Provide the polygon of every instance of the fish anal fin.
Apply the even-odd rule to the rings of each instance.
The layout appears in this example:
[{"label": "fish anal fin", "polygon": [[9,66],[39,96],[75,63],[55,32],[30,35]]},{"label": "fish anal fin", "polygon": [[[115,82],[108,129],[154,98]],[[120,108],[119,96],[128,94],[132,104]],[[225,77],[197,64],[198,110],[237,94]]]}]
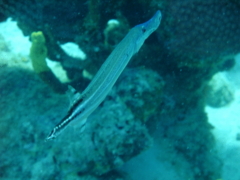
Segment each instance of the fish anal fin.
[{"label": "fish anal fin", "polygon": [[68,85],[67,95],[68,95],[70,102],[70,108],[80,97],[81,99],[81,94],[74,88],[72,86]]}]

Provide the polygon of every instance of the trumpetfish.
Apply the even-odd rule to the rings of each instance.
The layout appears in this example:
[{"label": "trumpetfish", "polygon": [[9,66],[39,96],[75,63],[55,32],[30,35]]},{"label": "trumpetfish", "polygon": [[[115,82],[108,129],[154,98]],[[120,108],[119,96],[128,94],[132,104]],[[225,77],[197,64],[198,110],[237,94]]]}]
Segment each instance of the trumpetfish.
[{"label": "trumpetfish", "polygon": [[105,61],[90,83],[82,93],[82,94],[79,93],[70,86],[70,90],[74,93],[71,104],[70,108],[67,114],[53,129],[46,139],[47,140],[53,139],[57,136],[72,122],[77,120],[81,123],[81,127],[84,127],[87,118],[100,104],[105,98],[132,57],[133,55],[137,53],[142,46],[145,40],[157,29],[160,24],[162,16],[161,12],[158,10],[152,18],[146,22],[135,26],[128,33],[116,47]]}]

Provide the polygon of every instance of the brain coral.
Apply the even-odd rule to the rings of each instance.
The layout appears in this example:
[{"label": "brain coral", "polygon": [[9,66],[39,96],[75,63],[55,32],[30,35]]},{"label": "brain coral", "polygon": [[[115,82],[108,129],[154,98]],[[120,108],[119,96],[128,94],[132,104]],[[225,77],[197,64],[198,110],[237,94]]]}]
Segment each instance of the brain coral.
[{"label": "brain coral", "polygon": [[240,22],[239,24],[240,11],[239,6],[236,5],[235,1],[223,0],[218,1],[214,0],[206,1],[201,1],[197,0],[191,1],[187,0],[183,1],[175,0],[175,2],[168,3],[167,8],[165,6],[165,19],[163,27],[164,29],[165,45],[170,53],[181,59],[180,65],[185,66],[203,67],[218,63],[224,59],[239,52],[240,50],[240,45],[239,41],[240,37]]}]

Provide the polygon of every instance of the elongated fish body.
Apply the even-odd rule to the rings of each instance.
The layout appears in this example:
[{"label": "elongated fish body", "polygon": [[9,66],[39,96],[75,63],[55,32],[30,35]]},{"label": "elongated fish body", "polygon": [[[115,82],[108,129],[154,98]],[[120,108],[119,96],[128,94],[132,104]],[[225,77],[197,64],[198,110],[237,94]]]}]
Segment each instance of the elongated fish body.
[{"label": "elongated fish body", "polygon": [[94,111],[105,98],[132,57],[136,53],[137,53],[143,44],[146,39],[157,29],[160,24],[162,16],[160,11],[157,11],[153,17],[148,21],[142,24],[140,24],[131,29],[121,42],[115,48],[103,64],[93,79],[80,96],[80,94],[76,94],[72,103],[72,105],[68,113],[62,120],[59,124],[57,124],[49,135],[45,140],[49,140],[54,138],[65,129],[70,122],[78,120],[84,126],[86,118]]}]

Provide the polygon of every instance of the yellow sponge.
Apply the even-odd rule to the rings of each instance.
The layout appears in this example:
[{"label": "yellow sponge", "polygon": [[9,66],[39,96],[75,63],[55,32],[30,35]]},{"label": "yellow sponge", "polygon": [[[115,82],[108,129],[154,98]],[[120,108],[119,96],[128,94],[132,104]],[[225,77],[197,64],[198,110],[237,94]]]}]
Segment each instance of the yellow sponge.
[{"label": "yellow sponge", "polygon": [[45,45],[45,38],[42,32],[40,31],[36,32],[33,32],[31,35],[32,45],[30,49],[30,59],[31,57],[33,67],[35,72],[38,73],[44,72],[46,71],[50,71],[49,67],[47,65],[46,61],[47,53],[47,49]]}]

